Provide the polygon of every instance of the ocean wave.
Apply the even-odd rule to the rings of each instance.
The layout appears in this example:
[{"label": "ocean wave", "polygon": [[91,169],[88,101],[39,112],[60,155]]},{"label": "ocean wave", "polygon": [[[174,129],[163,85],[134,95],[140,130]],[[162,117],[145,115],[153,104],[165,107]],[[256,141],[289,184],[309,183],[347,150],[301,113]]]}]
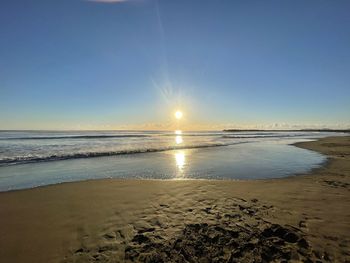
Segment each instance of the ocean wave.
[{"label": "ocean wave", "polygon": [[243,142],[237,142],[235,143],[224,143],[206,144],[200,145],[178,146],[172,146],[160,148],[149,148],[145,149],[125,150],[118,151],[96,152],[92,152],[64,154],[60,155],[40,156],[25,156],[15,157],[11,158],[11,157],[0,159],[0,166],[6,166],[19,164],[30,163],[42,162],[63,160],[76,159],[87,158],[102,157],[122,155],[136,154],[158,152],[176,150],[194,149],[201,148],[219,147],[232,145],[236,144],[245,143]]},{"label": "ocean wave", "polygon": [[113,138],[131,138],[135,137],[136,138],[140,137],[140,138],[153,136],[152,135],[140,134],[121,134],[117,135],[82,135],[62,136],[41,136],[21,137],[12,137],[0,138],[0,140],[41,140],[60,139],[94,139]]},{"label": "ocean wave", "polygon": [[272,135],[257,135],[253,134],[255,135],[240,136],[242,135],[223,135],[222,138],[235,139],[246,139],[263,138],[276,138],[297,137],[308,136],[304,134],[288,134],[282,135],[284,134]]},{"label": "ocean wave", "polygon": [[79,139],[98,139],[121,138],[136,138],[159,137],[171,137],[180,135],[184,137],[213,137],[234,138],[249,138],[272,137],[279,137],[300,136],[304,136],[306,133],[290,133],[286,134],[273,132],[248,132],[244,133],[238,132],[184,132],[181,134],[176,134],[172,132],[168,132],[164,133],[137,133],[105,134],[81,134],[51,135],[37,135],[17,136],[1,136],[0,139],[2,141],[11,140],[56,140]]},{"label": "ocean wave", "polygon": [[180,135],[184,137],[202,137],[209,136],[207,137],[216,136],[220,136],[223,134],[219,133],[211,133],[197,134],[193,134],[189,133],[189,134],[184,133],[180,134],[170,133],[168,134],[129,134],[107,135],[77,135],[55,136],[39,136],[17,137],[6,137],[0,138],[0,140],[48,140],[53,139],[51,140],[70,139],[98,139],[119,138],[135,138],[156,137],[158,136],[163,137],[172,137]]}]

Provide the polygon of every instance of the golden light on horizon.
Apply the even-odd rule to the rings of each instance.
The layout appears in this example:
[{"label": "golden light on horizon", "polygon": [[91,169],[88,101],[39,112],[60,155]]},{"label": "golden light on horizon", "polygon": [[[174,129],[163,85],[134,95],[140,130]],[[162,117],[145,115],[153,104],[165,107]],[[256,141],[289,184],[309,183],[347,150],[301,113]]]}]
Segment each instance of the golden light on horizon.
[{"label": "golden light on horizon", "polygon": [[181,119],[183,115],[182,111],[179,111],[179,110],[175,112],[175,118],[179,120]]}]

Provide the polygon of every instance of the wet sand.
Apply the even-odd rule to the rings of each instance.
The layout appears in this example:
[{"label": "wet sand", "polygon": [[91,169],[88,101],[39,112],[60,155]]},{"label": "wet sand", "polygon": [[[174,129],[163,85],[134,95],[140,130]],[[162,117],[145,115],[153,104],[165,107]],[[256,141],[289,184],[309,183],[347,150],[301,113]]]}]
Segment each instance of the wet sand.
[{"label": "wet sand", "polygon": [[216,181],[198,180],[168,181],[146,180],[101,180],[81,182],[42,187],[34,189],[0,193],[0,262],[180,262],[261,262],[279,261],[342,262],[350,261],[350,137],[330,137],[314,142],[297,143],[297,146],[317,151],[328,155],[329,159],[325,166],[308,174],[295,176],[283,179],[244,181]]}]

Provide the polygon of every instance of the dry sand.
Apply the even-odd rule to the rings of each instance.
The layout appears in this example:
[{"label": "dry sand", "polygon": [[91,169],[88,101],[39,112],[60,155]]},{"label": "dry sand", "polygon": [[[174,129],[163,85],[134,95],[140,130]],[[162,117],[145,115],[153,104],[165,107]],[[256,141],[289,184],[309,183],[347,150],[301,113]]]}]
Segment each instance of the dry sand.
[{"label": "dry sand", "polygon": [[211,181],[201,180],[175,181],[101,180],[62,184],[27,190],[0,193],[0,262],[125,262],[139,261],[152,262],[257,262],[280,262],[284,259],[296,262],[350,262],[350,137],[332,137],[313,142],[298,143],[297,146],[321,152],[329,156],[329,161],[324,167],[316,170],[309,174],[274,180],[239,181]]}]

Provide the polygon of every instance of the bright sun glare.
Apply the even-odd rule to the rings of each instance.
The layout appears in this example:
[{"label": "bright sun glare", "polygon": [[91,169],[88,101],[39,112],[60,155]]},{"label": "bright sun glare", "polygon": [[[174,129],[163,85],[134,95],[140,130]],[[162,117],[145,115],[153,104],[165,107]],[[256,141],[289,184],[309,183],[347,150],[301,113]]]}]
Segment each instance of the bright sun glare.
[{"label": "bright sun glare", "polygon": [[179,120],[180,119],[182,118],[183,114],[181,111],[176,111],[175,114],[175,118]]}]

